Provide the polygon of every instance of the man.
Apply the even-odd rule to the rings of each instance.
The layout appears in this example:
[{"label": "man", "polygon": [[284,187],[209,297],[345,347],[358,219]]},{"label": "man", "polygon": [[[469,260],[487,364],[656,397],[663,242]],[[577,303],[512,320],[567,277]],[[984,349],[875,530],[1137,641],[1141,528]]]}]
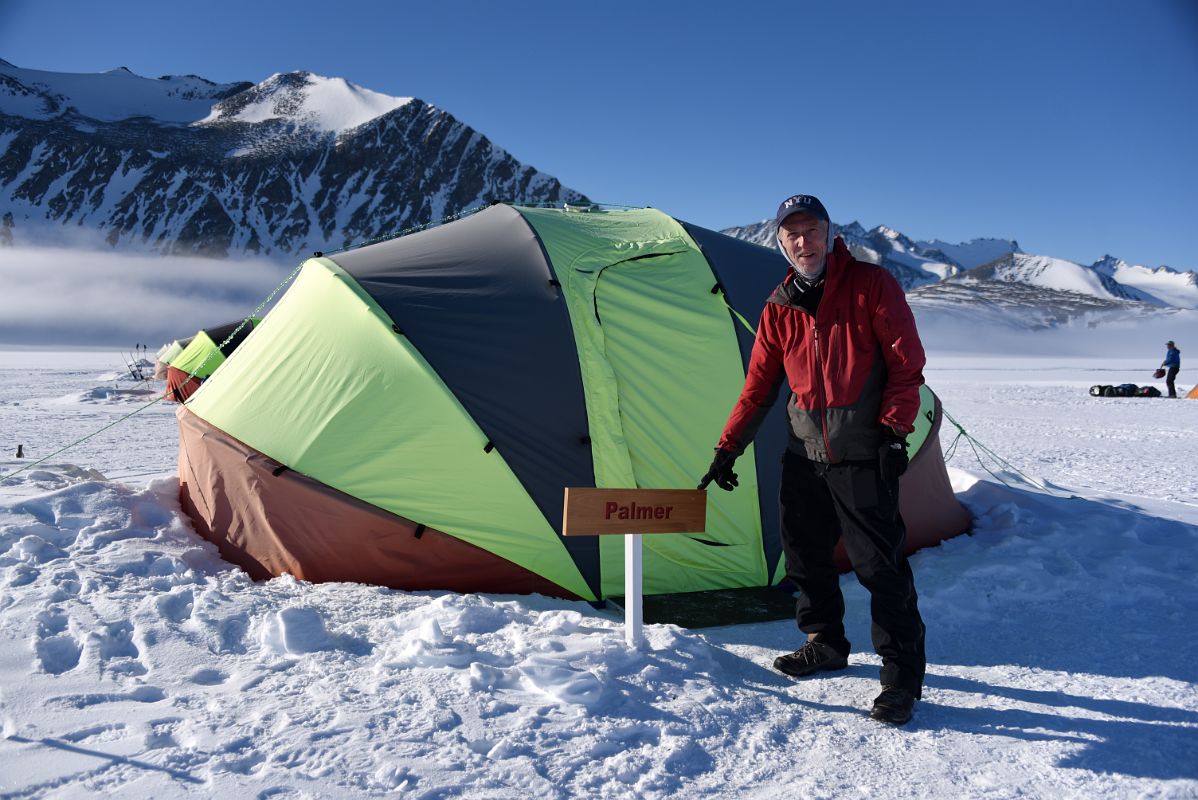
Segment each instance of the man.
[{"label": "man", "polygon": [[798,627],[809,637],[801,649],[775,659],[775,668],[796,678],[846,668],[850,647],[843,625],[844,603],[832,549],[841,538],[859,581],[871,592],[873,646],[882,658],[882,692],[873,703],[871,717],[897,725],[909,721],[925,672],[924,635],[912,573],[904,552],[905,528],[898,511],[898,477],[907,467],[906,438],[917,415],[925,356],[909,306],[897,281],[881,267],[854,260],[841,238],[831,239],[829,215],[817,197],[797,194],[781,203],[776,216],[778,246],[793,267],[768,300],[761,317],[745,383],[700,488],[712,482],[730,492],[738,483],[732,464],[748,445],[775,399],[783,377],[788,380],[790,436],[781,478],[781,533],[787,576],[801,590],[795,608]]},{"label": "man", "polygon": [[1168,392],[1168,397],[1176,398],[1175,379],[1179,371],[1180,365],[1180,352],[1176,347],[1174,341],[1168,341],[1166,344],[1167,349],[1165,359],[1161,366],[1167,370],[1166,377],[1166,381]]}]

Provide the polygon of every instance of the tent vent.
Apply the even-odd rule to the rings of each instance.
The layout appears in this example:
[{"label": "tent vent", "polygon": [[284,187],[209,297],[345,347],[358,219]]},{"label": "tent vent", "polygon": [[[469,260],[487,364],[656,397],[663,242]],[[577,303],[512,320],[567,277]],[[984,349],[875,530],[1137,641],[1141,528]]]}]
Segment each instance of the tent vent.
[{"label": "tent vent", "polygon": [[285,465],[281,465],[271,471],[273,476],[277,477],[290,468]]},{"label": "tent vent", "polygon": [[721,292],[725,293],[721,283],[717,282],[710,290],[712,294],[722,293]]},{"label": "tent vent", "polygon": [[395,333],[399,335],[404,335],[403,330],[396,324],[392,324],[392,328]]},{"label": "tent vent", "polygon": [[488,441],[484,448],[484,453],[489,453],[496,447],[492,441]]},{"label": "tent vent", "polygon": [[414,532],[414,538],[420,539],[423,535],[427,527],[423,524],[418,524]]},{"label": "tent vent", "polygon": [[549,285],[553,287],[560,288],[561,286],[560,282],[555,279],[549,279]]}]

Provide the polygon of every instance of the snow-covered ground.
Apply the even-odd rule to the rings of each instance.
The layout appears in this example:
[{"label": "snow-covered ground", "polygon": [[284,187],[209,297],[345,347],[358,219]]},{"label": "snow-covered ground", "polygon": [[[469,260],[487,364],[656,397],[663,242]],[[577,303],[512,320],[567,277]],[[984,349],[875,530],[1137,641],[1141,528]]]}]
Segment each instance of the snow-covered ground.
[{"label": "snow-covered ground", "polygon": [[[976,516],[975,531],[913,557],[928,634],[928,686],[911,724],[898,730],[872,722],[865,713],[877,689],[878,659],[870,652],[868,598],[850,575],[843,579],[855,652],[847,671],[798,682],[771,671],[772,657],[800,642],[794,623],[784,621],[699,630],[652,624],[641,652],[625,649],[619,617],[586,605],[540,597],[411,593],[350,584],[309,585],[285,578],[254,584],[193,533],[175,500],[173,409],[157,404],[46,463],[0,482],[0,797],[356,797],[482,798],[848,797],[1198,797],[1198,401],[1090,398],[1091,383],[1144,383],[1158,353],[1137,361],[932,355],[926,377],[967,431],[1050,491],[1021,483],[959,441],[949,467],[960,498]],[[145,403],[113,352],[0,352],[0,476],[120,418]],[[942,444],[951,446],[957,430],[947,425]],[[29,459],[11,458],[19,442]]]}]

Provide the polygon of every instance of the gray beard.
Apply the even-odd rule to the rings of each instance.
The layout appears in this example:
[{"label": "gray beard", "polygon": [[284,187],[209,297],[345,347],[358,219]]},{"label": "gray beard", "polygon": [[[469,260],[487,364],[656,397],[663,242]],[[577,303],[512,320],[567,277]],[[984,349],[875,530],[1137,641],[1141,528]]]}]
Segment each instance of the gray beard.
[{"label": "gray beard", "polygon": [[813,285],[818,282],[826,271],[826,259],[816,271],[810,273],[796,267],[796,273],[802,280],[809,284]]}]

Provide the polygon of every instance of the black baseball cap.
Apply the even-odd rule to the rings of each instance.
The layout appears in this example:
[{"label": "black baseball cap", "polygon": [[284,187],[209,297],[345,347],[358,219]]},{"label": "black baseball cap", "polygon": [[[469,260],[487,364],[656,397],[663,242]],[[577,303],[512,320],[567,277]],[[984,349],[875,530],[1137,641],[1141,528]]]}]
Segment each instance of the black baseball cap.
[{"label": "black baseball cap", "polygon": [[806,214],[814,218],[830,223],[830,218],[822,202],[814,195],[798,194],[788,198],[781,203],[776,214],[776,225],[781,226],[784,220],[792,215],[800,213]]}]

